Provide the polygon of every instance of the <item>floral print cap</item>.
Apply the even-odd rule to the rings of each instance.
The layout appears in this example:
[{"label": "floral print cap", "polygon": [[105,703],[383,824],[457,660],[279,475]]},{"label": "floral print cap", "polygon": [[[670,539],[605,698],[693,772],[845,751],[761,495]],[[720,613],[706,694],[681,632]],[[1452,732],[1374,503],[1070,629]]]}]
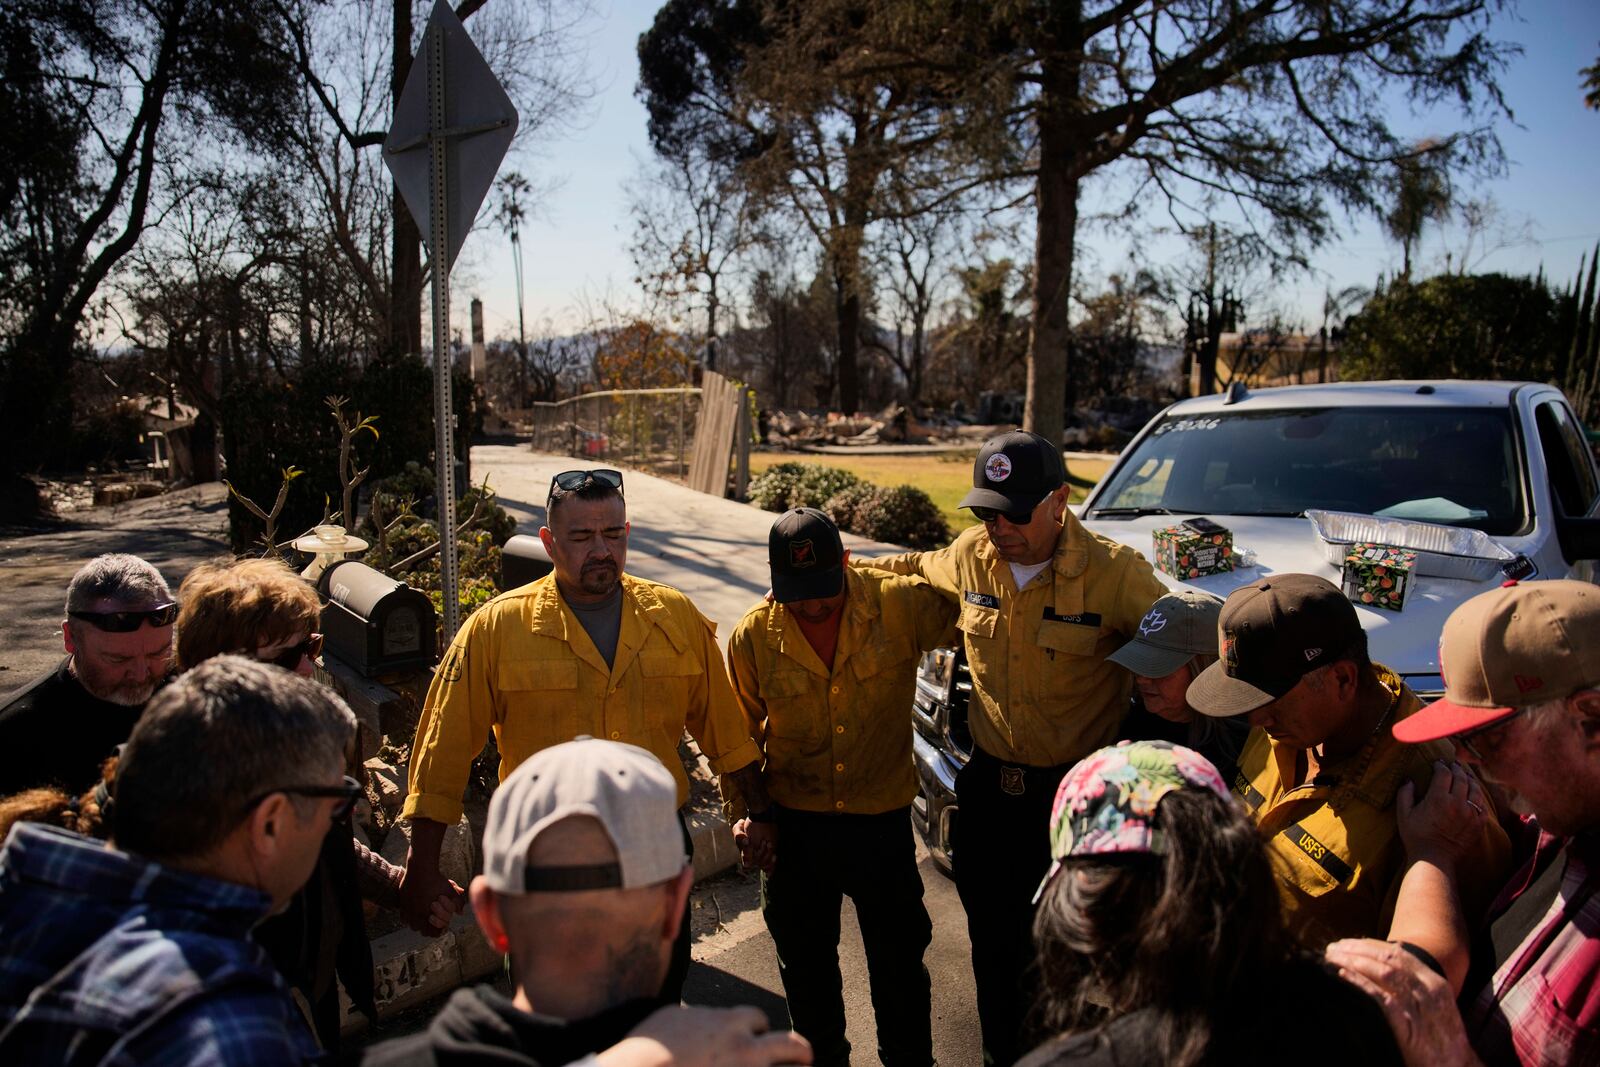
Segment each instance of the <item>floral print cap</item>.
[{"label": "floral print cap", "polygon": [[1165,853],[1165,843],[1153,820],[1160,800],[1175,789],[1204,788],[1228,800],[1230,794],[1216,767],[1194,750],[1164,741],[1124,741],[1089,754],[1064,777],[1057,790],[1050,819],[1051,854],[1054,861],[1034,897],[1035,904],[1066,858],[1117,853]]}]

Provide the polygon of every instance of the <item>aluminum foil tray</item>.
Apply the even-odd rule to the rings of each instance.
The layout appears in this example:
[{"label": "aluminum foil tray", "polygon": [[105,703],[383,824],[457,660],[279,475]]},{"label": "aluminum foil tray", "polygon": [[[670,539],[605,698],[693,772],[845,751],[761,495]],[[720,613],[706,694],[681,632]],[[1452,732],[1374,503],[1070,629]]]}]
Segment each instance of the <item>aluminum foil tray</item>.
[{"label": "aluminum foil tray", "polygon": [[1322,542],[1327,560],[1335,566],[1342,566],[1350,545],[1361,541],[1411,549],[1418,553],[1416,574],[1481,582],[1503,577],[1502,567],[1516,556],[1481,531],[1410,520],[1385,518],[1366,514],[1310,509],[1304,513]]}]

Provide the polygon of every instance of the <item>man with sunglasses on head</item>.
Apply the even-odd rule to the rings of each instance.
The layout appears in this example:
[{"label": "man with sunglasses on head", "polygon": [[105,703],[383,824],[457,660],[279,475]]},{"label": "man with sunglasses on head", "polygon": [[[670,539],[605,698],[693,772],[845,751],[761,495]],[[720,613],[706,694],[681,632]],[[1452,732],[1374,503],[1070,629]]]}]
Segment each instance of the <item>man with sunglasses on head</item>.
[{"label": "man with sunglasses on head", "polygon": [[[634,744],[652,753],[674,774],[680,807],[689,797],[689,785],[677,747],[686,728],[731,796],[758,815],[771,809],[759,770],[760,752],[734,699],[712,624],[676,589],[625,573],[629,529],[620,471],[599,469],[562,472],[552,480],[541,538],[554,566],[553,574],[494,599],[470,616],[444,656],[425,701],[410,764],[409,793],[401,813],[414,827],[401,894],[403,913],[423,920],[432,901],[447,890],[437,867],[443,831],[459,819],[470,764],[493,731],[501,755],[501,781],[532,754],[582,735]],[[679,933],[664,990],[669,999],[677,999],[689,966],[688,922]],[[770,823],[751,831],[751,845],[763,856],[774,848]]]},{"label": "man with sunglasses on head", "polygon": [[172,666],[173,624],[179,611],[165,579],[151,564],[133,555],[100,555],[78,571],[68,586],[62,632],[66,655],[56,669],[32,682],[0,707],[0,796],[37,786],[55,785],[76,796],[99,780],[101,763],[127,738],[147,701],[168,676]]},{"label": "man with sunglasses on head", "polygon": [[1082,757],[1116,740],[1131,694],[1131,674],[1107,658],[1138,632],[1139,623],[1165,588],[1141,554],[1086,531],[1067,508],[1068,489],[1062,456],[1051,441],[1017,429],[992,438],[981,447],[974,466],[974,487],[960,503],[981,521],[942,550],[861,561],[863,566],[919,575],[955,602],[973,686],[968,713],[974,752],[955,780],[959,810],[954,866],[958,890],[967,914],[985,1059],[1007,1065],[1026,1050],[1021,1029],[1031,994],[1019,985],[1033,958],[1030,901],[1050,862],[1048,837],[1038,830],[1047,824],[1057,785],[1069,767]]},{"label": "man with sunglasses on head", "polygon": [[105,845],[56,828],[26,823],[14,827],[0,855],[0,1061],[7,1064],[80,1064],[292,1065],[323,1061],[303,1009],[250,931],[265,918],[282,911],[310,874],[331,825],[348,817],[362,787],[344,775],[345,752],[355,735],[355,717],[333,692],[281,669],[239,656],[223,656],[196,667],[155,696],[121,753],[111,797],[111,842]]},{"label": "man with sunglasses on head", "polygon": [[[1444,957],[1449,981],[1390,943],[1372,940],[1336,942],[1326,955],[1349,979],[1374,995],[1389,1016],[1409,1065],[1534,1064],[1567,1067],[1600,1063],[1600,587],[1573,579],[1512,583],[1465,601],[1447,620],[1439,643],[1445,697],[1393,726],[1394,737],[1412,743],[1448,741],[1460,761],[1476,769],[1522,819],[1514,844],[1513,873],[1481,921],[1461,897],[1473,875],[1470,851],[1444,848],[1408,869],[1404,889],[1430,901],[1432,925],[1455,929],[1458,941]],[[1491,813],[1470,797],[1453,805],[1458,822],[1438,843],[1467,841]]]}]

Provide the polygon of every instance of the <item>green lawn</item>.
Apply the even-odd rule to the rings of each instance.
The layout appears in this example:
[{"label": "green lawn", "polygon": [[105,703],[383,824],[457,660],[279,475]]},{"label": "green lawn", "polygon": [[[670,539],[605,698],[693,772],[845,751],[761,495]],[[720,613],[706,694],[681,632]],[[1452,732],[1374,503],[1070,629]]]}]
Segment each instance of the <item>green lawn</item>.
[{"label": "green lawn", "polygon": [[[969,451],[913,455],[851,455],[780,452],[756,452],[751,455],[752,476],[780,462],[799,462],[814,463],[846,469],[867,481],[886,486],[911,485],[927,493],[944,514],[952,530],[959,531],[974,522],[969,512],[957,508],[959,501],[971,487],[972,466],[977,452],[976,448]],[[1079,502],[1107,471],[1111,461],[1109,456],[1105,461],[1071,461],[1068,465],[1069,480],[1072,484],[1071,501]]]}]

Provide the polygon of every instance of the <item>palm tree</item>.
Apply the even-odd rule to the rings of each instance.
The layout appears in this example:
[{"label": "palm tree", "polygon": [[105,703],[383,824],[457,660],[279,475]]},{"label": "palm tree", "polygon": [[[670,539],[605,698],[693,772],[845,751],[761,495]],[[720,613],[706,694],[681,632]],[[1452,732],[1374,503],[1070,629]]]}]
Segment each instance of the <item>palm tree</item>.
[{"label": "palm tree", "polygon": [[1382,218],[1388,234],[1402,245],[1403,263],[1400,279],[1410,281],[1413,249],[1419,245],[1423,228],[1430,223],[1441,223],[1449,217],[1453,198],[1448,169],[1448,146],[1429,138],[1416,144],[1414,153],[1397,162],[1395,173],[1390,183],[1391,206]]}]

